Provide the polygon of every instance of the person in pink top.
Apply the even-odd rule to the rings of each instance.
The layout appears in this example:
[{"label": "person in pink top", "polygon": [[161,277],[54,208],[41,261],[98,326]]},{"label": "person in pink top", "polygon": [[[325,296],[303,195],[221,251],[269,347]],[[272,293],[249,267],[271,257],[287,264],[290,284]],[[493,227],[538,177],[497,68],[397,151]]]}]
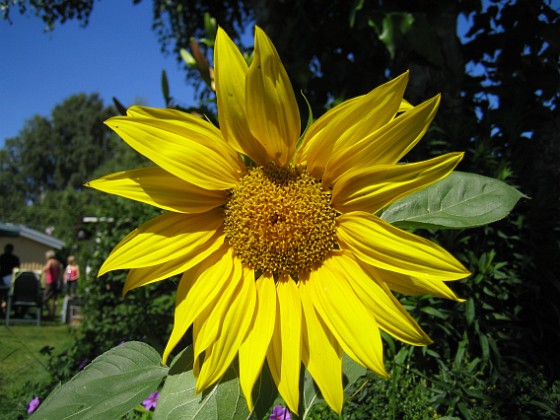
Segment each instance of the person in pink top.
[{"label": "person in pink top", "polygon": [[58,296],[60,289],[60,283],[62,271],[62,265],[55,257],[55,252],[51,250],[46,252],[46,263],[43,268],[43,272],[46,285],[45,292],[43,298],[43,303],[47,306],[48,316],[49,319],[54,319],[58,304]]},{"label": "person in pink top", "polygon": [[76,261],[74,256],[69,256],[67,260],[68,265],[66,266],[64,276],[64,280],[68,287],[68,294],[72,297],[76,296],[76,291],[78,280],[80,277],[80,268]]}]

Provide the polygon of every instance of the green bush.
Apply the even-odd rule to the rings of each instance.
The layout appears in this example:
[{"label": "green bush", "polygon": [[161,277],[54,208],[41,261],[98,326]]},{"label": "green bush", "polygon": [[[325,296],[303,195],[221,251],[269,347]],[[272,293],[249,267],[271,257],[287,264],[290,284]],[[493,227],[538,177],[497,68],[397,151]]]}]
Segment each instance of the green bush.
[{"label": "green bush", "polygon": [[173,318],[176,283],[172,280],[164,281],[133,290],[123,297],[122,292],[127,273],[123,271],[110,273],[98,278],[97,273],[109,252],[125,235],[145,221],[158,214],[154,208],[115,198],[111,208],[112,214],[106,216],[114,218],[113,222],[99,222],[93,231],[89,245],[89,258],[86,262],[89,268],[89,274],[82,277],[80,288],[80,301],[84,317],[77,331],[75,344],[66,353],[52,357],[49,366],[53,380],[48,389],[44,389],[41,395],[45,396],[56,384],[67,381],[90,361],[104,352],[124,342],[134,340],[143,341],[162,351],[171,330]]}]

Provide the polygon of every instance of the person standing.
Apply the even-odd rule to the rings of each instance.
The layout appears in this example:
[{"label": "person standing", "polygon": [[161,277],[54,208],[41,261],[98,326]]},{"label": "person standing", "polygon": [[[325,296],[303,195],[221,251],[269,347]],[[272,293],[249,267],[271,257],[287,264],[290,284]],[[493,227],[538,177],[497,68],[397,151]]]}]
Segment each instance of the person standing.
[{"label": "person standing", "polygon": [[4,253],[0,257],[0,314],[2,314],[7,303],[8,296],[12,282],[14,268],[20,267],[20,259],[13,253],[14,247],[12,244],[5,244]]},{"label": "person standing", "polygon": [[80,268],[76,261],[74,256],[69,256],[67,260],[67,265],[65,270],[64,279],[67,285],[68,289],[68,294],[73,298],[76,294],[77,285],[80,277]]},{"label": "person standing", "polygon": [[52,249],[46,252],[46,263],[43,268],[43,273],[45,280],[46,287],[44,296],[43,297],[43,303],[47,305],[48,317],[50,319],[54,319],[58,305],[58,296],[60,289],[60,283],[62,272],[62,265],[55,257],[55,253]]},{"label": "person standing", "polygon": [[6,244],[4,249],[4,253],[0,257],[0,281],[1,285],[10,288],[12,280],[12,275],[14,268],[20,267],[20,261],[18,257],[13,253],[14,247],[12,244]]}]

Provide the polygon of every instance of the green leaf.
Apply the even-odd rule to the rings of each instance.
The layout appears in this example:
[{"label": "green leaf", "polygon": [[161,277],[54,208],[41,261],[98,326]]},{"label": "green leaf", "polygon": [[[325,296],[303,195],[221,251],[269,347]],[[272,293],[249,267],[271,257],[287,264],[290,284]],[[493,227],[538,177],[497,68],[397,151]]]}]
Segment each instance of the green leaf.
[{"label": "green leaf", "polygon": [[66,419],[119,418],[137,406],[152,392],[156,390],[162,379],[166,376],[168,369],[161,365],[161,357],[153,348],[143,342],[128,342],[108,351],[97,358],[81,372],[64,385],[54,390],[30,418]]},{"label": "green leaf", "polygon": [[459,370],[461,366],[465,352],[468,341],[466,335],[463,335],[463,339],[459,342],[453,365],[454,369]]},{"label": "green leaf", "polygon": [[419,310],[429,315],[436,317],[436,318],[445,319],[447,318],[447,315],[435,308],[430,306],[425,306],[427,307],[423,307]]},{"label": "green leaf", "polygon": [[311,376],[307,370],[305,370],[303,378],[303,386],[299,389],[303,389],[302,395],[300,397],[300,404],[299,411],[301,414],[301,418],[304,419],[307,417],[311,409],[315,404],[319,403],[324,402],[317,387],[316,386]]},{"label": "green leaf", "polygon": [[473,322],[475,317],[475,311],[474,300],[472,299],[468,299],[466,303],[465,310],[465,315],[467,323],[467,325],[471,326]]},{"label": "green leaf", "polygon": [[509,214],[519,199],[526,196],[514,188],[499,180],[475,174],[455,171],[446,178],[419,191],[397,201],[384,210],[381,217],[385,220],[401,228],[462,229],[482,226],[500,220]]},{"label": "green leaf", "polygon": [[217,28],[217,20],[208,13],[204,13],[204,23],[206,35],[208,38],[212,40],[216,38]]},{"label": "green leaf", "polygon": [[191,53],[187,50],[184,48],[180,48],[180,53],[181,57],[186,64],[191,68],[195,68],[197,64],[195,59]]},{"label": "green leaf", "polygon": [[164,98],[166,105],[170,105],[169,86],[167,75],[165,70],[162,70],[161,78],[161,82],[162,94]]},{"label": "green leaf", "polygon": [[412,28],[414,21],[414,17],[411,13],[401,12],[390,12],[385,15],[382,21],[382,29],[381,33],[376,27],[379,40],[383,42],[390,54],[391,58],[395,58],[396,51],[400,46],[404,40],[406,35]]},{"label": "green leaf", "polygon": [[261,419],[267,415],[278,396],[278,391],[274,382],[267,363],[265,363],[262,372],[253,389],[253,397],[254,407],[252,415],[252,418]]},{"label": "green leaf", "polygon": [[481,334],[479,337],[480,344],[482,353],[482,357],[484,361],[488,360],[489,356],[489,345],[488,338],[485,334]]},{"label": "green leaf", "polygon": [[[308,129],[310,128],[314,121],[313,115],[313,111],[311,105],[302,90],[301,94],[304,100],[307,105],[308,115],[307,124],[300,137],[298,140],[296,147],[296,151],[300,147],[303,141],[305,135]],[[295,158],[295,154],[292,158],[291,164],[293,162]]]},{"label": "green leaf", "polygon": [[[303,378],[302,397],[300,403],[299,411],[301,414],[301,418],[305,419],[308,416],[311,409],[315,404],[324,402],[317,387],[308,371],[306,370]],[[342,358],[343,364],[343,383],[345,396],[348,396],[353,384],[362,376],[367,372],[366,368],[360,365],[355,362],[344,353]]]},{"label": "green leaf", "polygon": [[[193,350],[191,346],[184,350],[174,359],[164,386],[160,394],[156,410],[154,414],[154,420],[167,419],[231,419],[248,418],[250,414],[245,400],[241,392],[236,368],[232,366],[219,383],[200,394],[195,393],[196,379],[192,371],[193,363]],[[277,394],[276,389],[267,369],[263,369],[261,376],[255,385],[253,398],[255,407],[253,415],[258,418],[263,418],[269,409]]]}]

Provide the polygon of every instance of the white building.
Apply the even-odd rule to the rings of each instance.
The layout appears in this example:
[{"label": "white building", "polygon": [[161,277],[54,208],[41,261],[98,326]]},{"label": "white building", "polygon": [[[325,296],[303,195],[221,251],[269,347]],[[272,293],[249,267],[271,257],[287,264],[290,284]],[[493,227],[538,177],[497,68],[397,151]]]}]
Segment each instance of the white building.
[{"label": "white building", "polygon": [[45,262],[45,253],[51,249],[56,251],[62,249],[65,245],[63,241],[48,235],[21,225],[0,222],[0,253],[3,253],[5,245],[9,243],[13,244],[14,248],[14,254],[19,257],[22,269],[29,270],[41,270]]}]

